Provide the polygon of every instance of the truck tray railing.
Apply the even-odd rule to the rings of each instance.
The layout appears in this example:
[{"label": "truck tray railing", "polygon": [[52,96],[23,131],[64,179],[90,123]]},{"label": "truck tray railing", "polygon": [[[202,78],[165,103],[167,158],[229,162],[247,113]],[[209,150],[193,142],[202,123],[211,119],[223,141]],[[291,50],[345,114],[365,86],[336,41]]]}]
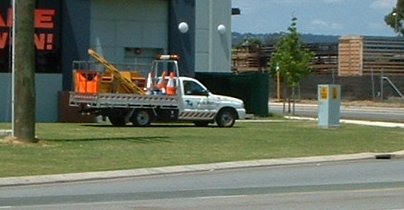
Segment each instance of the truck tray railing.
[{"label": "truck tray railing", "polygon": [[78,106],[81,104],[87,104],[88,108],[95,108],[118,107],[128,107],[126,108],[134,107],[132,108],[144,106],[151,107],[149,106],[172,107],[177,107],[179,103],[179,99],[178,96],[158,95],[147,95],[125,94],[96,93],[93,94],[89,93],[82,93],[70,92],[69,103],[72,106]]}]

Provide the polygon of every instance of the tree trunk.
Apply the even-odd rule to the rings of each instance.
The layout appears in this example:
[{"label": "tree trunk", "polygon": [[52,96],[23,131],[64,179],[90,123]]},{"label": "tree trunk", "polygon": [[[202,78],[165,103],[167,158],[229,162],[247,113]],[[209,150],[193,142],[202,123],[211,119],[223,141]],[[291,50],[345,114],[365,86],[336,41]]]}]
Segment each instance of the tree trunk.
[{"label": "tree trunk", "polygon": [[288,105],[288,112],[289,116],[291,113],[291,96],[290,91],[291,93],[290,88],[289,86],[287,90]]},{"label": "tree trunk", "polygon": [[14,135],[17,139],[17,140],[29,142],[36,142],[35,135],[35,73],[34,24],[34,12],[35,0],[15,0],[15,34],[13,34],[15,41],[14,45],[15,51],[15,81],[14,85],[15,87],[14,91],[15,96],[14,107]]},{"label": "tree trunk", "polygon": [[295,97],[296,99],[295,94],[295,86],[293,86],[292,89],[292,115],[295,115]]},{"label": "tree trunk", "polygon": [[286,113],[286,108],[287,92],[287,81],[285,77],[284,76],[283,89],[283,115],[287,114]]}]

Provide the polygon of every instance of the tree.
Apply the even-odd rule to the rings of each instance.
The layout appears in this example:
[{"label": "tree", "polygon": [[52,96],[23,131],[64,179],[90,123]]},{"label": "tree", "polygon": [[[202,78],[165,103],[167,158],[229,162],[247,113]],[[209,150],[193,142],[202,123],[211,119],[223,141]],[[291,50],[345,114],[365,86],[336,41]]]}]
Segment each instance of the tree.
[{"label": "tree", "polygon": [[385,17],[385,23],[389,26],[397,33],[400,35],[403,35],[404,33],[404,29],[402,26],[401,20],[403,20],[404,18],[404,0],[397,0],[396,7],[393,8],[391,12],[387,15]]},{"label": "tree", "polygon": [[284,83],[283,87],[284,87],[283,95],[284,99],[284,105],[287,97],[289,103],[289,107],[288,111],[290,114],[290,99],[291,101],[290,95],[288,90],[290,87],[292,91],[293,105],[293,115],[294,113],[295,89],[299,84],[300,80],[311,72],[311,63],[314,57],[314,53],[304,48],[300,40],[300,36],[297,30],[297,18],[293,16],[291,25],[288,28],[288,32],[284,34],[276,45],[276,48],[270,62],[271,74],[274,76],[278,74],[278,70],[281,78],[283,78]]},{"label": "tree", "polygon": [[248,37],[244,39],[243,42],[242,42],[235,47],[237,48],[244,47],[248,47],[251,51],[252,52],[257,52],[261,46],[262,45],[262,41],[258,38],[252,37]]},{"label": "tree", "polygon": [[14,36],[15,40],[14,46],[15,50],[15,84],[14,121],[14,136],[18,141],[32,142],[36,142],[35,135],[35,83],[34,79],[35,75],[35,62],[34,57],[35,53],[34,44],[34,12],[35,0],[15,0],[15,32]]}]

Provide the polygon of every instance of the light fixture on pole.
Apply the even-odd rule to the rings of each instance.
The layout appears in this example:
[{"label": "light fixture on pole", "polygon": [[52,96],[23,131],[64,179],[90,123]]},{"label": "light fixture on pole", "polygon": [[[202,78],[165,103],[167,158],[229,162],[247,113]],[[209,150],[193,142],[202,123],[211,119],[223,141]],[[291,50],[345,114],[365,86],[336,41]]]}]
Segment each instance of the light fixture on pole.
[{"label": "light fixture on pole", "polygon": [[179,22],[178,28],[181,33],[187,33],[189,29],[189,27],[187,23],[185,22],[181,22],[180,24]]},{"label": "light fixture on pole", "polygon": [[217,30],[219,33],[220,34],[225,34],[226,30],[226,28],[223,24],[219,24],[221,25],[218,25]]},{"label": "light fixture on pole", "polygon": [[394,26],[394,30],[397,34],[399,32],[398,29],[398,14],[399,13],[395,12],[391,14],[394,16],[395,20]]}]

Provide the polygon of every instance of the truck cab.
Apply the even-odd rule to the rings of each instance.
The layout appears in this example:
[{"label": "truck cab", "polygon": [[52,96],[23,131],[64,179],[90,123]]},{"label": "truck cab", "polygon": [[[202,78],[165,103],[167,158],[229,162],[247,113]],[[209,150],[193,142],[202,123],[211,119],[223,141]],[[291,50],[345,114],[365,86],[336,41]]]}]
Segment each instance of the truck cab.
[{"label": "truck cab", "polygon": [[245,115],[244,105],[242,100],[231,97],[217,95],[212,93],[202,84],[199,81],[192,78],[180,77],[181,89],[180,97],[181,101],[180,107],[181,112],[179,118],[181,120],[193,121],[196,125],[203,126],[208,124],[211,122],[216,121],[219,127],[232,127],[236,119],[243,119]]}]

